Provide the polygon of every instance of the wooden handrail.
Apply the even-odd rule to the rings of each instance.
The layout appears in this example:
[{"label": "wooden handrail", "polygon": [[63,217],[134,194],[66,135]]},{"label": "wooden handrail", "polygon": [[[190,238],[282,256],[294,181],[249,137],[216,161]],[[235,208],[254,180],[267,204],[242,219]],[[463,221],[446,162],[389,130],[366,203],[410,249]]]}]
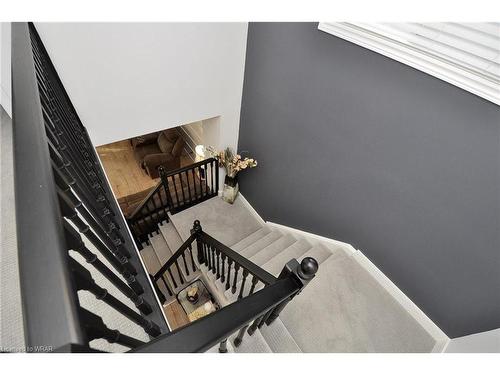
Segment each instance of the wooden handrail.
[{"label": "wooden handrail", "polygon": [[80,326],[78,314],[78,298],[70,276],[68,259],[63,231],[63,226],[54,182],[36,77],[32,47],[30,43],[29,27],[27,23],[12,23],[12,32],[13,133],[16,211],[20,277],[26,343],[28,347],[45,347],[49,350],[70,351],[71,347],[67,344],[86,345],[85,336]]},{"label": "wooden handrail", "polygon": [[285,278],[247,297],[225,307],[188,325],[161,336],[133,350],[133,352],[154,353],[161,352],[176,353],[205,352],[237,331],[247,326],[256,319],[287,301],[300,291],[303,286],[292,278]]},{"label": "wooden handrail", "polygon": [[216,160],[216,159],[212,157],[203,160],[199,162],[194,163],[184,167],[182,167],[172,171],[168,171],[166,174],[166,177],[169,177],[173,175],[179,174],[186,171],[208,164]]},{"label": "wooden handrail", "polygon": [[157,272],[153,276],[154,281],[158,281],[165,272],[171,267],[172,267],[175,262],[193,242],[196,238],[196,234],[192,234],[179,248]]},{"label": "wooden handrail", "polygon": [[148,194],[141,202],[129,217],[129,221],[135,219],[138,214],[149,201],[154,194],[163,186],[162,182],[160,181],[156,186],[155,188],[151,190]]}]

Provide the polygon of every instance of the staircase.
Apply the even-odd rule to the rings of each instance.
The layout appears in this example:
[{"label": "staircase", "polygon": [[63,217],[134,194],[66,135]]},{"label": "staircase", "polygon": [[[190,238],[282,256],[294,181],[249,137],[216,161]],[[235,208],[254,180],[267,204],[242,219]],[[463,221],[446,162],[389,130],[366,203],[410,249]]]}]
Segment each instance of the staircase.
[{"label": "staircase", "polygon": [[[233,343],[238,333],[233,334],[228,341],[228,351],[241,353],[260,352],[290,353],[307,352],[431,352],[436,344],[435,338],[420,325],[405,309],[358,261],[358,255],[342,243],[335,244],[319,241],[313,241],[306,237],[285,232],[256,219],[239,197],[233,206],[217,198],[213,198],[170,217],[170,222],[160,225],[160,232],[150,237],[150,245],[146,245],[141,253],[149,271],[155,273],[165,259],[171,255],[189,236],[194,219],[199,217],[205,232],[228,243],[230,248],[278,278],[285,263],[295,257],[299,262],[306,257],[313,257],[319,264],[319,270],[316,276],[300,294],[281,313],[271,325],[263,325],[237,347]],[[233,294],[204,264],[200,265],[195,259],[197,271],[189,280],[201,277],[221,306],[229,305],[237,300],[237,294]],[[170,284],[175,293],[187,285],[175,287]],[[237,280],[237,289],[241,288],[241,274]],[[165,303],[172,301],[176,297],[170,296]],[[251,284],[247,281],[244,288],[249,289]],[[216,347],[209,351],[217,352]]]},{"label": "staircase", "polygon": [[[121,215],[87,132],[80,120],[33,25],[18,23],[12,29],[13,73],[14,155],[18,264],[26,345],[13,350],[43,347],[50,351],[73,352],[113,351],[154,352],[331,352],[431,352],[436,344],[435,336],[363,266],[358,253],[342,243],[322,241],[265,224],[240,197],[232,206],[216,197],[219,185],[218,160],[212,158],[169,173],[161,173],[162,181],[127,223]],[[172,302],[179,291],[196,278],[202,278],[223,308],[172,332],[166,323],[157,296],[165,304]],[[10,338],[2,336],[2,345],[15,342]],[[142,251],[138,254],[134,241]]]}]

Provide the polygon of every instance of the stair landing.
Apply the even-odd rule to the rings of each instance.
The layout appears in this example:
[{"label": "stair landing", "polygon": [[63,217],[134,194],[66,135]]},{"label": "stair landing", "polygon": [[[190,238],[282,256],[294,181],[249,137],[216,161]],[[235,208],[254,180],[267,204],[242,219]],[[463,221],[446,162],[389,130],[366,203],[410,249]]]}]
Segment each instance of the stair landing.
[{"label": "stair landing", "polygon": [[174,215],[171,215],[171,220],[184,242],[190,235],[194,220],[200,220],[204,232],[207,233],[222,243],[229,247],[261,228],[262,226],[243,204],[241,199],[237,198],[233,205],[224,201],[219,197],[215,197],[208,200]]}]

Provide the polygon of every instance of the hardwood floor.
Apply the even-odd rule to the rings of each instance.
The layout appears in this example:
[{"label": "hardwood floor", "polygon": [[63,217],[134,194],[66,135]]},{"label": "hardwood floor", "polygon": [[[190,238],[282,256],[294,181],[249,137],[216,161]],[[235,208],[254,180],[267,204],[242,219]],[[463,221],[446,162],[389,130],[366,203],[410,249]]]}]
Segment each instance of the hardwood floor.
[{"label": "hardwood floor", "polygon": [[176,300],[163,307],[165,314],[170,325],[173,331],[174,330],[190,323],[189,319],[188,319],[187,315],[180,304]]},{"label": "hardwood floor", "polygon": [[[151,179],[142,168],[140,168],[134,157],[132,146],[129,140],[124,140],[97,147],[96,149],[109,180],[113,191],[117,199],[151,188],[157,185],[160,179]],[[181,156],[181,167],[194,163],[187,153]]]}]

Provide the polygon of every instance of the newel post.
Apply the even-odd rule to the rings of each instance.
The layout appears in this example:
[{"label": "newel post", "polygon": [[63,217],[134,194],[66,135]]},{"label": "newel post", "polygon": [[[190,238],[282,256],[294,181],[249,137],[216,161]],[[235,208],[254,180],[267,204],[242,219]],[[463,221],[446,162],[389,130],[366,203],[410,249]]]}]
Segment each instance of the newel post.
[{"label": "newel post", "polygon": [[318,263],[313,257],[305,257],[300,263],[295,259],[290,260],[284,267],[279,276],[280,279],[292,277],[300,284],[300,289],[297,293],[281,303],[274,308],[265,321],[266,325],[270,325],[274,320],[278,318],[280,313],[293,298],[301,292],[304,288],[315,276],[319,267]]},{"label": "newel post", "polygon": [[201,241],[202,228],[199,220],[195,220],[193,226],[191,230],[191,234],[195,234],[196,236],[197,250],[197,259],[199,263],[200,264],[204,263],[205,259],[204,258],[204,254],[202,240]]}]

